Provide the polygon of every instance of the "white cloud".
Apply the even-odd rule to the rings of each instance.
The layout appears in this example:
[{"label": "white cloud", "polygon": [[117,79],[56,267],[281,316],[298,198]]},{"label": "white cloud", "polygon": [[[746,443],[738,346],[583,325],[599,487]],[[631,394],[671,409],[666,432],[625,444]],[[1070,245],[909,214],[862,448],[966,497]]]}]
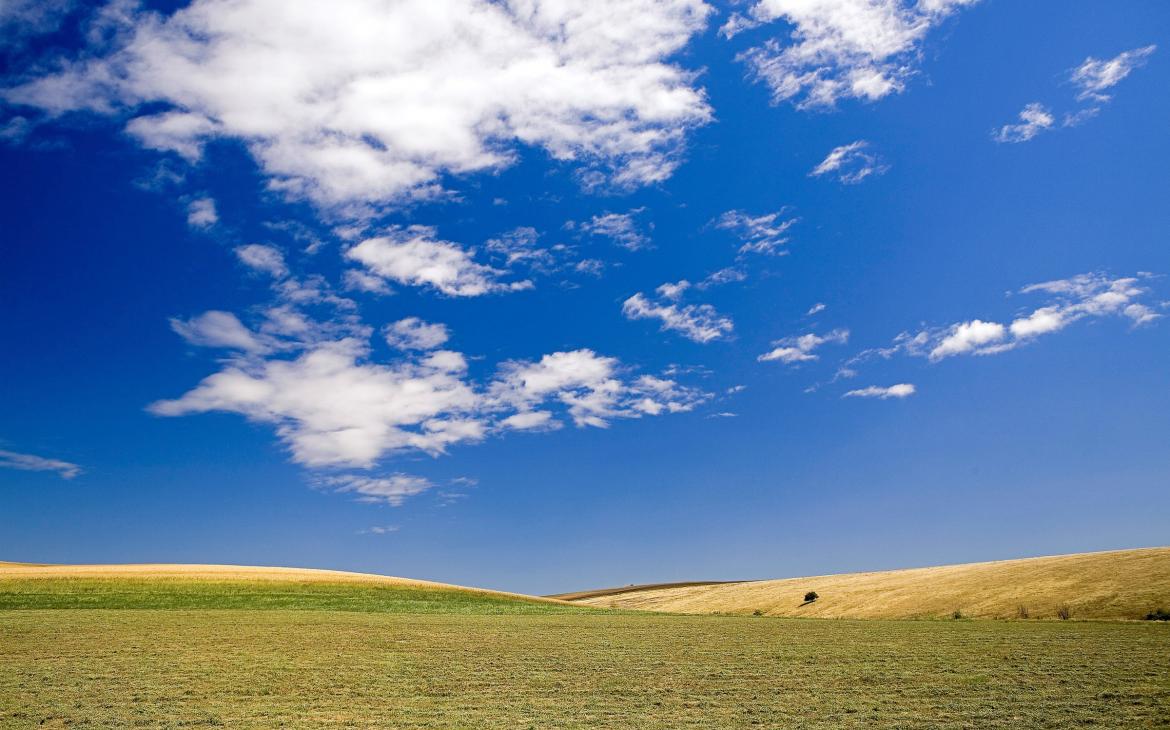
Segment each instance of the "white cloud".
[{"label": "white cloud", "polygon": [[[370,503],[381,503],[398,507],[409,497],[415,496],[429,490],[435,486],[425,478],[398,473],[389,476],[377,477],[349,474],[323,478],[319,483],[339,493],[356,493],[358,501]],[[372,534],[384,534],[398,530],[395,525],[389,528],[381,527],[369,528]]]},{"label": "white cloud", "polygon": [[170,319],[170,323],[173,330],[193,346],[235,349],[250,353],[264,353],[271,349],[270,344],[251,330],[243,325],[235,315],[229,312],[212,310],[189,320]]},{"label": "white cloud", "polygon": [[82,468],[76,464],[55,459],[4,450],[0,450],[0,468],[5,468],[26,471],[50,471],[55,472],[64,479],[72,479],[82,473]]},{"label": "white cloud", "polygon": [[732,232],[742,241],[739,253],[780,254],[779,249],[790,241],[787,230],[798,222],[799,218],[783,218],[787,211],[783,209],[773,213],[755,216],[739,210],[727,211],[712,223],[718,228]]},{"label": "white cloud", "polygon": [[823,336],[812,333],[782,339],[774,342],[775,348],[759,356],[757,360],[761,362],[777,361],[787,364],[794,364],[818,360],[819,356],[814,351],[825,344],[843,344],[847,342],[849,337],[849,330],[840,328],[831,331]]},{"label": "white cloud", "polygon": [[1053,128],[1055,119],[1050,110],[1042,104],[1036,102],[1026,105],[1019,115],[1021,122],[1014,124],[1008,124],[993,133],[993,139],[998,142],[1005,143],[1016,143],[1029,141],[1042,132]]},{"label": "white cloud", "polygon": [[593,216],[589,221],[578,223],[570,221],[565,227],[571,230],[579,230],[594,236],[606,238],[618,245],[631,251],[649,248],[652,244],[649,235],[643,231],[636,217],[643,212],[645,208],[637,208],[624,213],[606,213]]},{"label": "white cloud", "polygon": [[205,229],[215,225],[219,219],[214,199],[207,197],[191,200],[187,208],[187,224],[193,228]]},{"label": "white cloud", "polygon": [[817,314],[823,311],[827,308],[827,305],[823,303],[816,303],[806,312],[806,316],[812,316]]},{"label": "white cloud", "polygon": [[979,0],[759,0],[752,5],[747,17],[736,13],[721,31],[728,38],[747,28],[778,21],[791,30],[789,43],[774,38],[739,55],[749,65],[756,77],[770,87],[774,102],[794,101],[799,108],[833,107],[840,99],[857,98],[872,101],[903,90],[908,79],[914,74],[922,43],[928,32],[959,8],[974,4]]},{"label": "white cloud", "polygon": [[1156,49],[1156,44],[1126,51],[1109,60],[1100,60],[1090,56],[1081,64],[1070,72],[1070,80],[1079,90],[1077,97],[1079,101],[1091,100],[1097,102],[1108,102],[1111,97],[1104,93],[1125,78],[1135,69],[1144,65]]},{"label": "white cloud", "polygon": [[249,244],[235,248],[234,251],[241,262],[255,271],[268,274],[275,278],[279,279],[289,274],[282,252],[274,246],[258,244]]},{"label": "white cloud", "polygon": [[854,366],[873,358],[887,359],[899,353],[928,358],[933,362],[959,355],[991,355],[1006,352],[1035,341],[1038,337],[1062,331],[1078,321],[1111,317],[1128,320],[1133,327],[1148,325],[1164,316],[1143,299],[1151,292],[1142,282],[1151,278],[1147,273],[1132,277],[1113,278],[1101,273],[1087,273],[1067,278],[1030,285],[1020,290],[1021,295],[1046,294],[1049,299],[1037,307],[1018,315],[1006,323],[977,319],[968,320],[943,327],[901,333],[890,347],[866,350],[845,362],[840,375],[847,378],[855,374]]},{"label": "white cloud", "polygon": [[416,317],[409,317],[387,325],[383,332],[388,345],[401,349],[428,350],[440,347],[449,340],[449,333],[446,325],[439,323],[428,323]]},{"label": "white cloud", "polygon": [[400,527],[397,525],[386,525],[382,526],[374,526],[358,531],[358,534],[365,534],[382,535],[391,534],[399,531]]},{"label": "white cloud", "polygon": [[682,386],[672,380],[643,375],[625,382],[620,376],[618,361],[614,358],[600,356],[589,349],[548,354],[536,362],[514,361],[502,364],[496,380],[489,387],[489,401],[497,408],[515,409],[522,414],[531,412],[536,404],[553,401],[564,404],[576,426],[606,427],[613,418],[638,418],[644,415],[685,412],[708,399],[708,394]]},{"label": "white cloud", "polygon": [[1001,342],[1005,337],[1005,327],[1001,324],[993,322],[986,322],[978,319],[952,325],[948,333],[929,351],[929,357],[933,362],[953,355],[977,352],[985,352],[988,345]]},{"label": "white cloud", "polygon": [[695,286],[697,289],[704,290],[714,286],[745,281],[748,275],[742,269],[735,267],[726,267],[711,273]]},{"label": "white cloud", "polygon": [[706,343],[729,336],[734,328],[732,320],[726,316],[720,315],[714,307],[708,304],[691,304],[685,305],[656,303],[650,300],[641,293],[637,293],[629,298],[623,303],[622,312],[627,319],[658,319],[662,321],[661,329],[665,331],[676,331],[694,342]]},{"label": "white cloud", "polygon": [[889,169],[877,155],[867,152],[869,143],[863,139],[852,143],[834,148],[818,166],[811,171],[810,176],[817,177],[831,173],[841,182],[847,184],[856,184],[873,175],[882,175]]},{"label": "white cloud", "polygon": [[540,430],[560,427],[559,422],[553,421],[553,414],[548,411],[524,411],[500,420],[500,426],[507,429],[520,430]]},{"label": "white cloud", "polygon": [[11,50],[22,46],[28,39],[56,31],[64,19],[76,6],[75,0],[4,0],[0,5],[0,50]]},{"label": "white cloud", "polygon": [[521,147],[533,147],[622,187],[665,180],[677,165],[688,131],[711,120],[711,111],[691,73],[667,61],[704,27],[711,8],[699,0],[602,0],[579,4],[533,0],[399,0],[338,0],[325,4],[256,0],[197,0],[170,15],[144,11],[129,15],[114,51],[95,45],[56,73],[34,79],[3,94],[10,102],[38,107],[51,114],[82,110],[131,117],[126,129],[146,147],[169,150],[196,161],[209,139],[241,140],[275,188],[329,207],[397,202],[440,194],[444,176],[500,169],[514,162]]},{"label": "white cloud", "polygon": [[547,269],[551,264],[553,258],[551,252],[538,246],[539,235],[535,228],[525,226],[516,228],[486,242],[485,247],[488,251],[502,255],[505,259],[505,265],[510,266],[519,263],[523,263],[538,269]]},{"label": "white cloud", "polygon": [[916,391],[915,385],[907,383],[901,383],[886,387],[876,386],[871,386],[846,392],[842,397],[854,397],[886,399],[893,398],[901,399],[913,395]]},{"label": "white cloud", "polygon": [[387,452],[412,449],[441,454],[450,444],[481,439],[485,432],[485,424],[469,414],[475,410],[477,395],[463,380],[461,369],[451,369],[451,364],[414,360],[385,365],[365,361],[366,346],[351,339],[317,346],[291,359],[235,359],[179,399],[154,403],[150,410],[158,415],[175,416],[215,411],[236,412],[256,422],[273,424],[298,463],[313,467],[332,466],[370,467]]},{"label": "white cloud", "polygon": [[[1134,69],[1142,67],[1156,48],[1153,44],[1145,47],[1123,52],[1113,59],[1101,60],[1090,57],[1077,67],[1069,71],[1070,82],[1078,89],[1076,100],[1093,104],[1073,111],[1063,112],[1061,127],[1076,127],[1097,116],[1112,97],[1104,92],[1126,78]],[[1022,142],[1030,140],[1042,132],[1055,128],[1055,115],[1041,103],[1035,102],[1027,105],[1020,115],[1020,123],[1006,125],[993,133],[993,139],[999,142]]]},{"label": "white cloud", "polygon": [[349,269],[344,272],[342,279],[343,284],[346,289],[352,291],[358,291],[376,295],[387,295],[394,292],[382,278],[358,269]]},{"label": "white cloud", "polygon": [[530,288],[532,284],[528,281],[505,283],[499,281],[499,277],[506,272],[475,262],[470,253],[453,243],[437,239],[435,228],[423,226],[411,226],[406,228],[392,227],[382,236],[367,239],[349,249],[345,254],[346,258],[362,264],[373,274],[405,285],[418,286],[430,286],[449,296],[478,296],[494,292],[513,291]]},{"label": "white cloud", "polygon": [[675,282],[668,282],[661,285],[656,289],[656,293],[663,298],[668,300],[677,301],[692,285],[688,280],[684,279]]},{"label": "white cloud", "polygon": [[[310,323],[289,327],[292,339],[269,334],[264,344],[229,313],[208,313],[176,328],[194,343],[236,348],[237,353],[224,359],[220,370],[177,399],[157,401],[148,410],[160,416],[178,416],[210,412],[238,413],[253,422],[272,425],[296,462],[311,468],[372,468],[384,457],[409,450],[441,455],[452,445],[479,441],[492,432],[514,429],[553,429],[560,425],[551,414],[559,404],[578,426],[605,426],[612,419],[690,410],[707,398],[707,394],[649,375],[628,376],[618,361],[587,350],[552,353],[535,362],[509,361],[486,383],[478,384],[468,378],[466,356],[450,350],[412,351],[386,364],[371,360],[369,344],[356,336],[326,339],[328,335],[347,330],[368,335],[368,329],[352,323]],[[380,496],[370,490],[395,488],[372,476],[370,481],[334,483],[367,496]]]}]

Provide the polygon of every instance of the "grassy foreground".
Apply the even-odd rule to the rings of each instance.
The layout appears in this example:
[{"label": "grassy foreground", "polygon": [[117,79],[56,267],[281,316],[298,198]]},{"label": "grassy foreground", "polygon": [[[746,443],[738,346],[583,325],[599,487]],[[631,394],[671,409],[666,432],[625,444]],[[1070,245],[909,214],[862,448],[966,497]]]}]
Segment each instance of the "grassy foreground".
[{"label": "grassy foreground", "polygon": [[322,571],[214,566],[25,566],[0,564],[0,728],[223,727],[564,728],[830,728],[853,727],[956,728],[1170,727],[1170,625],[1151,622],[905,621],[808,620],[742,616],[690,616],[606,611],[557,601],[394,578]]},{"label": "grassy foreground", "polygon": [[1170,626],[1149,623],[828,621],[735,617],[550,613],[505,615],[376,613],[297,610],[8,610],[0,614],[0,727],[189,727],[606,728],[839,727],[966,728],[1162,727],[1170,725]]}]

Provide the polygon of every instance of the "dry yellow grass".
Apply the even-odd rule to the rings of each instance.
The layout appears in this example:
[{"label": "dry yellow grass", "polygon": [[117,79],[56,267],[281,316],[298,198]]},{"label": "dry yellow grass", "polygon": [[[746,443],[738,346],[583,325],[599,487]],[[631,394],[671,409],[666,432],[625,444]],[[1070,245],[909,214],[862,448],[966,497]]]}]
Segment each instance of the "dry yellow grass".
[{"label": "dry yellow grass", "polygon": [[[684,613],[762,614],[772,616],[835,618],[919,618],[952,616],[955,611],[972,618],[1023,618],[1022,610],[1031,618],[1056,618],[1059,607],[1068,606],[1074,619],[1140,619],[1153,609],[1170,606],[1170,548],[1162,547],[888,571],[734,583],[632,589],[617,593],[611,590],[571,594],[575,602],[592,606]],[[806,604],[802,598],[810,590],[820,595],[817,601]]]},{"label": "dry yellow grass", "polygon": [[552,603],[563,603],[558,600],[428,581],[373,574],[331,570],[277,567],[243,566],[203,564],[124,564],[102,565],[59,565],[0,562],[0,591],[6,580],[27,580],[96,579],[101,580],[130,579],[158,581],[238,582],[236,581],[311,584],[359,584],[473,592],[477,594],[520,598]]}]

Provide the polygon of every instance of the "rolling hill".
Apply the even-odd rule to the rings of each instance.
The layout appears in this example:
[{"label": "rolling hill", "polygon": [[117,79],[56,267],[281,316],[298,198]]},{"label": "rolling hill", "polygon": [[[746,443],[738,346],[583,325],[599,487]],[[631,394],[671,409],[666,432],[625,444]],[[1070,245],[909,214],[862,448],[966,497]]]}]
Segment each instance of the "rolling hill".
[{"label": "rolling hill", "polygon": [[[1056,618],[1060,608],[1066,606],[1075,619],[1139,619],[1158,607],[1170,607],[1170,548],[1160,547],[887,571],[728,583],[659,584],[561,594],[555,597],[590,606],[695,614],[751,614],[758,612],[769,616],[884,619],[950,617],[957,611],[967,618]],[[802,600],[809,590],[820,596],[813,603]]]},{"label": "rolling hill", "polygon": [[50,565],[0,562],[0,610],[48,608],[228,609],[295,609],[404,613],[533,613],[592,610],[583,606],[552,599],[387,576],[339,571],[291,568],[212,565],[145,564],[117,565]]}]

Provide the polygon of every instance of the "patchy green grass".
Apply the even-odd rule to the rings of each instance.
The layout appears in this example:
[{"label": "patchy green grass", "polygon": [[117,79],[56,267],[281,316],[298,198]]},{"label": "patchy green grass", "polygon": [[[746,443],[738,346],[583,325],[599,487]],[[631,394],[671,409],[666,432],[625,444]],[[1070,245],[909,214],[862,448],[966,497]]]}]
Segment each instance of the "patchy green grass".
[{"label": "patchy green grass", "polygon": [[308,611],[302,602],[298,610],[0,610],[0,727],[177,727],[614,728],[841,727],[969,728],[1170,727],[1170,626],[1152,622],[896,621],[802,620],[742,617],[545,613]]},{"label": "patchy green grass", "polygon": [[315,610],[394,613],[519,614],[559,612],[593,612],[597,609],[474,590],[353,582],[131,578],[54,578],[0,579],[0,610],[48,609],[224,609],[277,610]]}]

